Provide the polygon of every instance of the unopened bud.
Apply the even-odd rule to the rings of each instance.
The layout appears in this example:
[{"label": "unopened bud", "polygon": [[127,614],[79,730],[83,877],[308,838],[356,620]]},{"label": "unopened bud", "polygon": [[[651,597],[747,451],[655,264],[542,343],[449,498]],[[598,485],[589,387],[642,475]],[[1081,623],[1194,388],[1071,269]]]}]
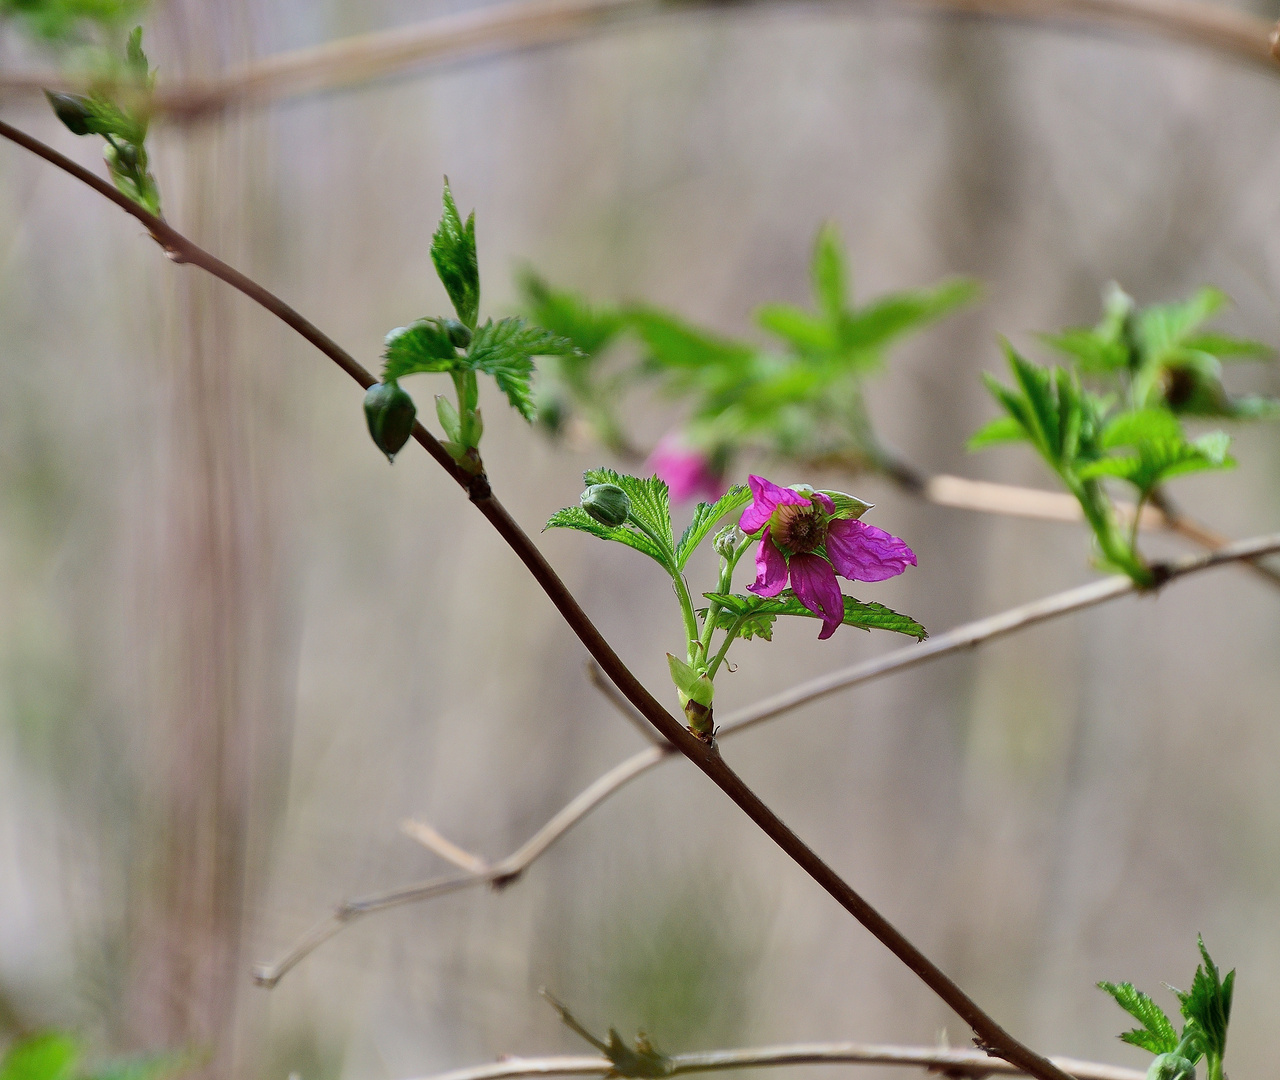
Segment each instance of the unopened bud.
[{"label": "unopened bud", "polygon": [[631,501],[626,492],[619,486],[605,483],[593,485],[585,490],[580,497],[580,504],[587,514],[597,521],[611,527],[621,526],[628,519],[631,508]]},{"label": "unopened bud", "polygon": [[730,525],[717,532],[713,538],[713,549],[725,560],[731,559],[744,537],[736,525]]},{"label": "unopened bud", "polygon": [[74,134],[81,136],[92,133],[88,123],[92,117],[89,99],[81,95],[59,92],[46,91],[45,95],[59,120]]},{"label": "unopened bud", "polygon": [[1195,1080],[1196,1073],[1194,1064],[1187,1058],[1175,1053],[1166,1053],[1156,1056],[1149,1066],[1147,1073],[1147,1080]]},{"label": "unopened bud", "polygon": [[377,383],[370,387],[364,399],[364,408],[370,434],[378,448],[392,461],[411,436],[416,416],[416,408],[410,396],[395,383]]},{"label": "unopened bud", "polygon": [[441,324],[451,343],[457,348],[466,348],[470,345],[472,338],[472,332],[466,325],[455,319],[447,318],[441,320]]}]

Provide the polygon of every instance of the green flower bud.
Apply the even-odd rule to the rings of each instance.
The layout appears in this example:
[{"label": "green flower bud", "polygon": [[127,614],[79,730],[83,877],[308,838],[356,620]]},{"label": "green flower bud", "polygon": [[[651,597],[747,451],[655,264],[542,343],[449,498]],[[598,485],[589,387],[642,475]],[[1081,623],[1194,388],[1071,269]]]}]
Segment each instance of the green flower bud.
[{"label": "green flower bud", "polygon": [[411,437],[416,415],[416,408],[410,396],[395,383],[375,383],[367,392],[364,401],[364,408],[370,434],[378,448],[392,461]]},{"label": "green flower bud", "polygon": [[447,318],[440,321],[451,343],[456,347],[464,349],[470,345],[472,338],[472,332],[467,326],[455,319]]},{"label": "green flower bud", "polygon": [[1195,1080],[1196,1073],[1194,1063],[1187,1058],[1175,1053],[1165,1053],[1155,1057],[1149,1066],[1147,1073],[1147,1080]]},{"label": "green flower bud", "polygon": [[600,523],[613,527],[621,526],[628,518],[631,508],[630,498],[622,488],[612,484],[596,484],[586,489],[580,497],[580,504],[587,514]]},{"label": "green flower bud", "polygon": [[727,526],[716,533],[713,538],[713,548],[721,557],[727,560],[732,558],[739,545],[745,537],[740,531],[736,524]]},{"label": "green flower bud", "polygon": [[59,120],[75,135],[82,136],[92,133],[89,123],[93,115],[88,98],[80,95],[58,92],[51,92],[46,90],[45,95]]}]

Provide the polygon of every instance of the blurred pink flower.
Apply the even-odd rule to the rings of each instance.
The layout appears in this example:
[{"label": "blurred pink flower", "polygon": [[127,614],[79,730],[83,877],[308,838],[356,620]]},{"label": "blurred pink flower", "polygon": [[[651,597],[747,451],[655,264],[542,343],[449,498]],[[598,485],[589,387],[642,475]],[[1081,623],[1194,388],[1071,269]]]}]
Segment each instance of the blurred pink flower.
[{"label": "blurred pink flower", "polygon": [[678,433],[669,432],[660,439],[646,462],[646,469],[654,473],[667,484],[672,499],[678,502],[687,501],[703,493],[714,502],[728,489],[723,476],[712,467],[706,454],[689,446]]},{"label": "blurred pink flower", "polygon": [[912,550],[903,540],[849,516],[836,516],[836,505],[830,496],[822,492],[784,488],[754,474],[748,478],[754,501],[743,512],[738,525],[744,533],[754,534],[763,529],[756,556],[757,580],[747,590],[765,598],[779,595],[790,582],[797,599],[824,622],[818,639],[829,638],[844,618],[844,599],[837,581],[837,574],[850,580],[881,581],[897,575],[918,561]]}]

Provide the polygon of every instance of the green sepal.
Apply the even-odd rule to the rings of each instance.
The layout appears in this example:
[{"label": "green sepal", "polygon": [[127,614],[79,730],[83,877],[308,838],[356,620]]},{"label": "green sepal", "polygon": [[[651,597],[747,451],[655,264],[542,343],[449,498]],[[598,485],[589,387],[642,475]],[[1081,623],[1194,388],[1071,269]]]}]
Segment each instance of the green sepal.
[{"label": "green sepal", "polygon": [[443,191],[443,213],[432,241],[431,256],[439,277],[450,297],[460,321],[473,331],[476,327],[479,309],[480,287],[475,235],[475,215],[473,211],[464,224],[459,214],[446,176]]},{"label": "green sepal", "polygon": [[873,505],[846,493],[832,490],[819,490],[818,493],[826,496],[832,501],[834,508],[831,515],[834,519],[849,520],[855,520],[861,518]]},{"label": "green sepal", "polygon": [[682,707],[691,701],[705,707],[711,705],[714,697],[714,685],[705,672],[700,672],[669,652],[667,656],[672,680],[679,692]]},{"label": "green sepal", "polygon": [[[844,612],[843,624],[867,630],[877,629],[901,633],[922,641],[929,635],[924,627],[913,619],[878,603],[865,603],[844,595]],[[741,594],[703,593],[708,600],[720,604],[724,611],[734,616],[781,615],[821,618],[804,606],[791,589],[786,589],[776,597],[767,598]],[[722,615],[722,622],[728,622]]]}]

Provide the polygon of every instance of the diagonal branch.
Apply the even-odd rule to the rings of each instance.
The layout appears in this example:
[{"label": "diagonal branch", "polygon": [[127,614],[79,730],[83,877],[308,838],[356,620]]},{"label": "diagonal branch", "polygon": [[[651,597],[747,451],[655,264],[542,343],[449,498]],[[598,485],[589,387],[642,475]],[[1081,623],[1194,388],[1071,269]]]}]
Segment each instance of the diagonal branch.
[{"label": "diagonal branch", "polygon": [[[1137,592],[1130,578],[1118,575],[1071,589],[957,627],[917,644],[820,676],[731,714],[716,731],[720,741],[828,696],[874,680],[1002,637],[1037,624]],[[332,916],[307,933],[278,960],[255,968],[255,981],[271,988],[292,968],[356,917],[475,886],[510,884],[581,819],[632,780],[669,759],[677,749],[666,741],[642,750],[605,773],[555,815],[516,852],[485,872],[428,881],[340,905]],[[1187,557],[1162,569],[1166,583],[1219,566],[1280,552],[1280,533],[1234,543],[1210,554]]]},{"label": "diagonal branch", "polygon": [[[305,94],[356,86],[428,64],[507,53],[542,45],[575,40],[606,28],[675,13],[724,10],[724,0],[515,0],[268,57],[212,81],[164,87],[154,96],[154,111],[187,122],[235,108],[258,106]],[[849,6],[858,11],[959,15],[1091,30],[1120,30],[1154,35],[1276,71],[1269,38],[1271,23],[1222,4],[1182,0],[898,0],[894,3],[864,1]],[[85,89],[52,74],[16,73],[0,78],[0,90],[36,92],[42,88]],[[735,0],[738,7],[755,8],[758,2]]]},{"label": "diagonal branch", "polygon": [[[956,983],[803,842],[729,767],[712,741],[700,740],[660,704],[614,651],[535,544],[492,493],[484,473],[471,477],[460,469],[436,439],[418,422],[412,435],[467,493],[470,500],[491,524],[533,576],[573,632],[617,688],[655,728],[714,783],[805,872],[904,963],[972,1028],[981,1049],[1004,1059],[1040,1080],[1068,1080],[1063,1070],[1010,1034]],[[195,244],[159,218],[126,199],[105,183],[56,151],[1,121],[0,133],[101,191],[144,224],[173,260],[198,265],[271,311],[332,359],[363,388],[375,380],[354,358],[278,297]]]},{"label": "diagonal branch", "polygon": [[[838,1064],[918,1067],[950,1077],[981,1078],[994,1075],[1020,1075],[1020,1071],[1006,1062],[989,1057],[980,1050],[870,1044],[851,1042],[835,1042],[710,1051],[672,1055],[667,1060],[672,1068],[665,1076],[746,1068]],[[423,1080],[514,1080],[518,1078],[557,1076],[615,1077],[613,1062],[606,1057],[584,1056],[561,1056],[533,1058],[506,1057],[495,1063],[438,1073]],[[1112,1065],[1055,1056],[1051,1061],[1074,1080],[1144,1080],[1145,1072]]]}]

